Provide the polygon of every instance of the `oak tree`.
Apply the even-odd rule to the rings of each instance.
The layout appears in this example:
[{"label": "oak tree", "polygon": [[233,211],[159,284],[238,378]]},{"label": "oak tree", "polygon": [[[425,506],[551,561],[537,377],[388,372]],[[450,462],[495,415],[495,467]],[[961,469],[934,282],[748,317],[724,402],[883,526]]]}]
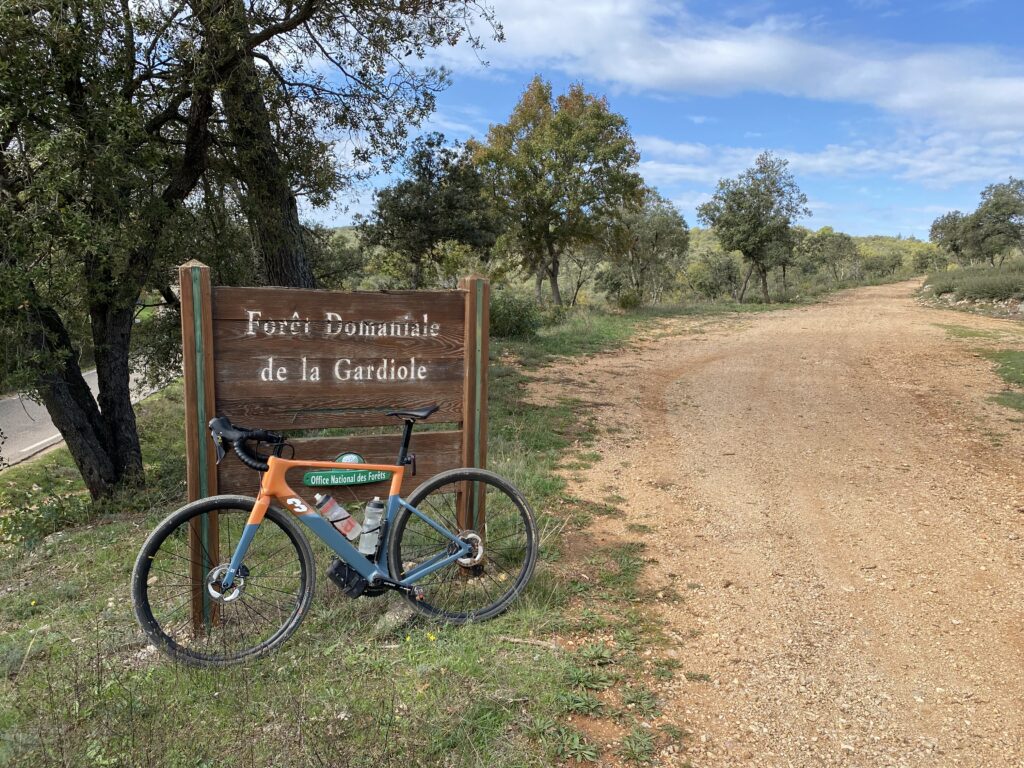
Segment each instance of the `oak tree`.
[{"label": "oak tree", "polygon": [[404,178],[375,192],[373,212],[360,220],[358,226],[363,247],[383,249],[388,272],[404,287],[416,289],[433,282],[430,267],[440,267],[441,256],[451,249],[439,248],[442,243],[461,243],[480,253],[492,246],[497,234],[493,215],[483,196],[480,173],[462,147],[446,145],[443,134],[432,133],[415,140],[404,164]]},{"label": "oak tree", "polygon": [[606,100],[586,92],[581,84],[573,84],[566,93],[554,98],[551,85],[538,76],[527,87],[506,123],[490,126],[485,143],[472,143],[474,154],[485,175],[486,188],[502,215],[508,250],[517,254],[522,268],[536,276],[539,299],[542,278],[548,279],[554,304],[563,304],[558,282],[562,258],[567,249],[596,241],[612,212],[638,199],[642,181],[636,169],[639,156],[624,117],[611,111]]}]

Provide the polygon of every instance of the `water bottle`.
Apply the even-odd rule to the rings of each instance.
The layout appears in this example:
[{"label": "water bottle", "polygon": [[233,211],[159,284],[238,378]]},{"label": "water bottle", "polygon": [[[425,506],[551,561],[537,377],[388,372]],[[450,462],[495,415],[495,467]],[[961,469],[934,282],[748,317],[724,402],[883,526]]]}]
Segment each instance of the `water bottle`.
[{"label": "water bottle", "polygon": [[350,541],[354,541],[362,533],[362,528],[357,520],[350,515],[348,511],[329,495],[316,494],[314,498],[316,506],[321,515],[325,518],[343,535]]},{"label": "water bottle", "polygon": [[380,531],[385,509],[384,503],[378,496],[366,504],[363,525],[363,530],[359,542],[358,549],[360,553],[368,557],[375,556],[378,547]]}]

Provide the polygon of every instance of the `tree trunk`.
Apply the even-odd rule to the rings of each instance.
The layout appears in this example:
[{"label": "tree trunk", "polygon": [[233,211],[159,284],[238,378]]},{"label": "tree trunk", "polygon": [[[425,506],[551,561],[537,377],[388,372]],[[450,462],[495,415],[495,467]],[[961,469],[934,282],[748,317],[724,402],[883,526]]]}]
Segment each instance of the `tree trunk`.
[{"label": "tree trunk", "polygon": [[556,306],[562,306],[563,303],[558,283],[560,268],[560,263],[559,256],[551,242],[547,243],[548,253],[548,259],[547,270],[549,278],[552,298],[553,302]]},{"label": "tree trunk", "polygon": [[767,275],[768,277],[767,269],[759,264],[758,269],[762,292],[762,299],[765,304],[770,304],[771,302],[769,293]]},{"label": "tree trunk", "polygon": [[417,290],[421,288],[423,280],[422,274],[423,272],[423,256],[416,256],[411,259],[413,264],[412,285],[412,290]]},{"label": "tree trunk", "polygon": [[738,294],[737,301],[740,303],[742,303],[748,286],[749,280],[753,271],[754,267],[753,261],[751,263],[742,285]]},{"label": "tree trunk", "polygon": [[108,450],[109,435],[105,421],[77,362],[77,356],[65,327],[56,311],[47,306],[31,308],[37,323],[32,345],[48,357],[54,357],[60,360],[49,370],[39,375],[35,383],[40,397],[54,424],[63,437],[90,494],[95,499],[109,494],[118,481],[116,465]]},{"label": "tree trunk", "polygon": [[554,267],[549,270],[549,279],[553,303],[557,306],[562,306],[563,302],[558,282],[558,266],[556,261]]},{"label": "tree trunk", "polygon": [[143,465],[134,409],[131,401],[129,348],[134,319],[134,307],[128,306],[123,301],[116,304],[93,306],[90,312],[99,392],[98,405],[108,434],[108,448],[118,482],[139,480],[143,474]]},{"label": "tree trunk", "polygon": [[788,294],[788,288],[786,280],[786,274],[787,266],[783,263],[781,266],[784,297],[784,301]]},{"label": "tree trunk", "polygon": [[[238,38],[230,41],[217,37],[218,48],[230,50],[235,66],[228,72],[221,90],[222,102],[231,140],[235,149],[236,171],[246,190],[244,208],[269,285],[315,289],[316,281],[307,257],[302,230],[298,217],[296,198],[290,186],[287,170],[280,156],[272,130],[270,113],[265,102],[259,71],[249,51],[241,47],[249,34],[245,8],[238,0],[217,13],[231,14],[228,27]],[[224,35],[221,27],[213,35]]]}]

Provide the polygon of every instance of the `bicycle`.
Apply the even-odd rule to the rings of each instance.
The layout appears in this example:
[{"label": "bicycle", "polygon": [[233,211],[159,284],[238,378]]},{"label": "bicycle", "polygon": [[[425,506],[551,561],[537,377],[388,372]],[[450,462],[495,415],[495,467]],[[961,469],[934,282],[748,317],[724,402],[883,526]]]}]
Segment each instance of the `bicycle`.
[{"label": "bicycle", "polygon": [[[405,468],[411,465],[415,475],[415,455],[408,452],[414,424],[438,410],[437,405],[388,413],[406,423],[396,465],[305,460],[281,457],[288,440],[275,432],[233,426],[225,416],[211,420],[209,426],[220,463],[230,443],[241,462],[262,473],[257,498],[224,494],[191,502],[168,516],[146,539],[132,573],[132,605],[141,628],[156,647],[173,658],[197,666],[225,666],[260,657],[277,648],[295,632],[311,605],[316,579],[313,551],[296,518],[336,554],[327,575],[350,597],[373,596],[397,590],[421,613],[455,624],[489,619],[505,611],[524,589],[534,571],[539,543],[534,515],[526,499],[510,482],[488,470],[465,468],[443,471],[418,486],[406,501],[400,494]],[[287,484],[286,473],[295,468],[393,473],[375,554],[366,556]],[[482,526],[475,516],[479,509],[486,509]],[[259,453],[264,442],[271,450],[267,456]],[[201,617],[193,608],[203,605]],[[227,547],[213,546],[226,539]]]}]

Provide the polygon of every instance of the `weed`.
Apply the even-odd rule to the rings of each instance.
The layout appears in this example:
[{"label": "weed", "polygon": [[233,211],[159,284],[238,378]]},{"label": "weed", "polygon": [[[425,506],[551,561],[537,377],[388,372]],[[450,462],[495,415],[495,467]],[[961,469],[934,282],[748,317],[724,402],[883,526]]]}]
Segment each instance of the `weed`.
[{"label": "weed", "polygon": [[691,682],[710,682],[712,679],[710,674],[688,671],[684,673],[685,679]]},{"label": "weed", "polygon": [[589,608],[585,608],[581,610],[577,624],[578,629],[583,632],[592,632],[595,630],[604,628],[609,625],[609,621],[599,613]]},{"label": "weed", "polygon": [[639,645],[639,639],[635,631],[628,629],[618,629],[614,634],[616,642],[621,649],[628,651],[634,650]]},{"label": "weed", "polygon": [[663,680],[668,680],[674,678],[676,669],[677,670],[681,667],[681,663],[676,659],[665,657],[667,658],[656,659],[653,663],[653,675],[656,679]]},{"label": "weed", "polygon": [[683,740],[688,734],[687,732],[675,725],[670,723],[666,723],[659,726],[658,730],[665,734],[671,741],[678,743],[683,741]]},{"label": "weed", "polygon": [[568,677],[568,681],[571,686],[576,687],[593,690],[604,690],[612,686],[614,682],[613,677],[606,672],[598,668],[584,667],[573,667],[569,670]]},{"label": "weed", "polygon": [[557,755],[564,759],[570,759],[582,762],[596,762],[599,755],[598,747],[577,731],[562,726],[558,731],[558,739],[556,747]]},{"label": "weed", "polygon": [[614,651],[603,642],[598,642],[586,645],[580,648],[577,652],[577,657],[584,663],[594,666],[603,666],[615,663]]},{"label": "weed", "polygon": [[654,753],[655,740],[652,734],[641,728],[633,728],[620,742],[619,753],[624,758],[639,763],[648,763],[652,761]]},{"label": "weed", "polygon": [[602,703],[595,695],[587,691],[566,691],[558,694],[556,700],[561,710],[564,712],[589,715],[594,715],[598,713],[602,710]]},{"label": "weed", "polygon": [[623,691],[622,698],[623,703],[626,707],[634,710],[643,717],[649,717],[655,715],[659,710],[659,705],[656,697],[647,689],[643,687],[637,686],[635,687],[628,687]]}]

